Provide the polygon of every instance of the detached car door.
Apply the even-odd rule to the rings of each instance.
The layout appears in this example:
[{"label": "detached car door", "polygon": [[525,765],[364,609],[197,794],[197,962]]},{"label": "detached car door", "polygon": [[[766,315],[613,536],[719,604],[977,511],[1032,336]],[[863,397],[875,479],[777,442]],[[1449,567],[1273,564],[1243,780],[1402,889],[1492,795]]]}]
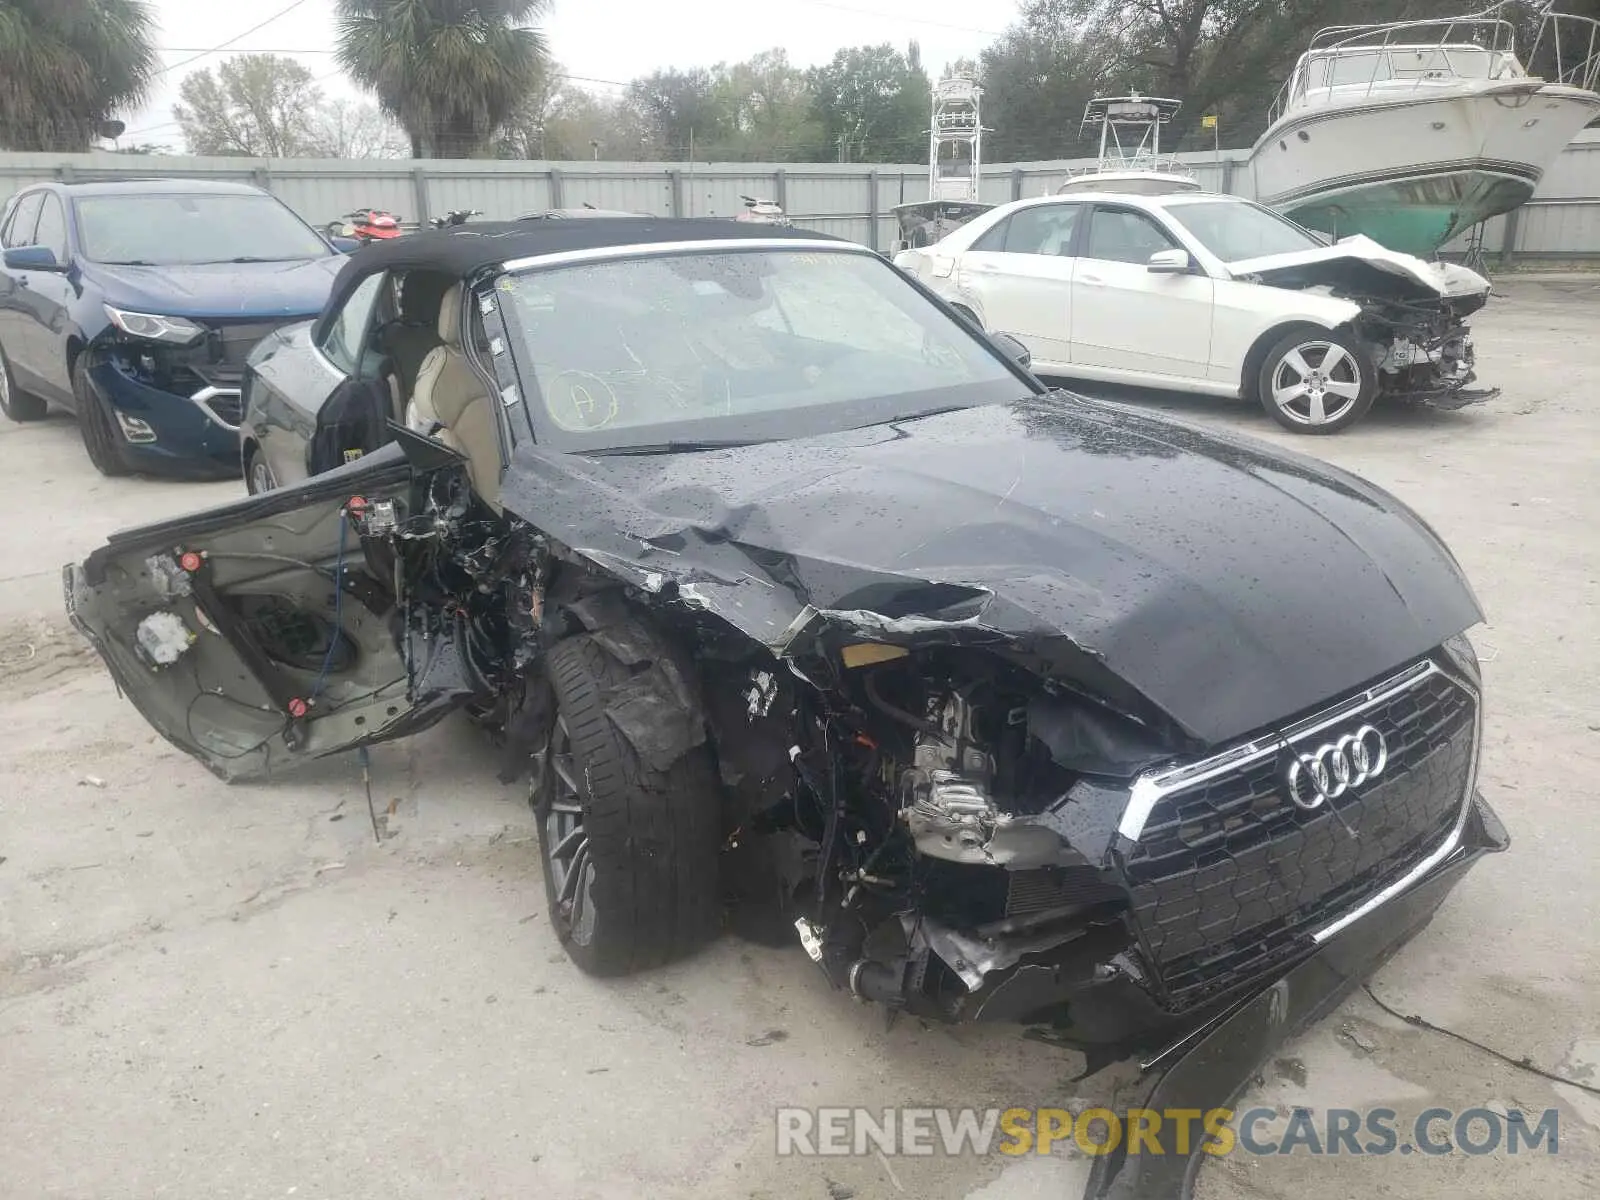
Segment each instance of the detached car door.
[{"label": "detached car door", "polygon": [[395,531],[423,509],[431,469],[464,474],[458,458],[437,444],[417,439],[409,448],[396,443],[295,487],[278,489],[188,517],[118,533],[81,564],[65,568],[65,601],[70,618],[100,652],[118,685],[159,732],[224,778],[265,775],[289,763],[415,732],[470,697],[473,688],[449,639],[424,634],[405,620],[410,605],[397,582]]},{"label": "detached car door", "polygon": [[382,363],[371,347],[371,336],[385,292],[386,273],[379,271],[367,277],[350,293],[340,308],[315,322],[286,327],[268,336],[252,354],[246,370],[245,401],[260,451],[278,487],[302,481],[315,472],[312,459],[321,417],[338,399],[358,389],[385,388],[381,401],[388,407]]},{"label": "detached car door", "polygon": [[1088,206],[1078,203],[1060,203],[1020,209],[978,239],[959,259],[956,268],[958,290],[972,301],[990,333],[1010,333],[1025,344],[1033,356],[1035,371],[1068,361],[1073,269],[1078,217]]},{"label": "detached car door", "polygon": [[[1149,213],[1124,205],[1096,204],[1081,238],[1073,282],[1071,352],[1073,364],[1178,379],[1205,381],[1210,354],[1214,284],[1172,234]],[[1176,274],[1152,269],[1152,255],[1181,250],[1191,265]]]}]

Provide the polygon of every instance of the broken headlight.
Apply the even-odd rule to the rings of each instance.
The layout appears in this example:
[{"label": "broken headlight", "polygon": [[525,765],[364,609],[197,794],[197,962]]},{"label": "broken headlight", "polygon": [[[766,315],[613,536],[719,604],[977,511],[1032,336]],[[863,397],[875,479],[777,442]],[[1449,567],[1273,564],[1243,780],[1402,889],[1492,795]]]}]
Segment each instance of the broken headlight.
[{"label": "broken headlight", "polygon": [[112,324],[121,332],[133,337],[182,345],[186,345],[203,336],[205,329],[185,318],[125,311],[106,304],[104,309]]}]

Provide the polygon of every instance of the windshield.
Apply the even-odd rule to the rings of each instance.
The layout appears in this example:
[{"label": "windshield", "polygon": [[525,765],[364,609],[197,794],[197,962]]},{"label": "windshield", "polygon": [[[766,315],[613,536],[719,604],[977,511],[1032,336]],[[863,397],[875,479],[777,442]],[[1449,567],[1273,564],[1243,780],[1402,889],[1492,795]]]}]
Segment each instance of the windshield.
[{"label": "windshield", "polygon": [[1307,84],[1311,88],[1387,82],[1393,80],[1420,80],[1454,78],[1491,78],[1503,56],[1473,45],[1433,45],[1429,46],[1398,46],[1365,50],[1344,49],[1310,59],[1307,64]]},{"label": "windshield", "polygon": [[736,248],[590,263],[504,276],[499,284],[520,342],[519,362],[539,440],[567,450],[613,450],[686,441],[762,441],[807,436],[1025,395],[1030,390],[987,341],[931,303],[881,257],[863,252]]},{"label": "windshield", "polygon": [[1219,201],[1169,205],[1167,212],[1219,259],[1228,263],[1272,255],[1297,252],[1320,247],[1323,243],[1301,227],[1269,210],[1245,201]]},{"label": "windshield", "polygon": [[87,259],[101,263],[170,266],[239,261],[298,261],[328,256],[335,251],[283,204],[267,195],[194,193],[158,193],[85,196],[75,199],[82,252]]}]

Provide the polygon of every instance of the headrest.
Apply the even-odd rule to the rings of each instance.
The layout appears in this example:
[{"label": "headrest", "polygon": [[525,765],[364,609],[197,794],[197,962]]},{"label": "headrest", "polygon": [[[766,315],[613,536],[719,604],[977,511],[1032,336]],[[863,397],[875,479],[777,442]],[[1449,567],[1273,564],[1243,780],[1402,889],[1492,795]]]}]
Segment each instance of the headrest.
[{"label": "headrest", "polygon": [[439,310],[437,332],[442,343],[456,349],[461,349],[461,325],[462,289],[460,283],[455,283],[445,292]]},{"label": "headrest", "polygon": [[409,324],[436,323],[442,297],[452,285],[452,279],[447,275],[427,270],[413,270],[406,273],[402,282],[399,308],[402,319]]}]

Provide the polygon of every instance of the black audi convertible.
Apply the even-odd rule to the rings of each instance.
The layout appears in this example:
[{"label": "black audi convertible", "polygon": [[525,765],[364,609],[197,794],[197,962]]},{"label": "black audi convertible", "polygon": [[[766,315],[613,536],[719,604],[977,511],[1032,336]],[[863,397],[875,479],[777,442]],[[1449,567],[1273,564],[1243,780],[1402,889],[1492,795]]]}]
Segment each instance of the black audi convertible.
[{"label": "black audi convertible", "polygon": [[[68,609],[149,723],[215,773],[241,779],[413,732],[461,708],[498,742],[506,778],[528,772],[551,921],[583,970],[624,973],[688,953],[727,925],[787,933],[841,990],[926,1019],[1023,1021],[1100,1062],[1139,1055],[1149,1108],[1224,1106],[1283,1039],[1324,1012],[1424,924],[1473,862],[1508,839],[1476,787],[1481,739],[1480,671],[1466,632],[1482,614],[1453,557],[1418,516],[1373,485],[1310,459],[1043,387],[1012,354],[866,248],[793,229],[748,224],[623,219],[459,227],[370,247],[349,258],[323,318],[260,347],[251,368],[301,457],[255,446],[277,486],[222,508],[122,533],[64,574]],[[1183,1195],[1192,1171],[1181,1157],[1097,1157],[1092,1196]]]}]

